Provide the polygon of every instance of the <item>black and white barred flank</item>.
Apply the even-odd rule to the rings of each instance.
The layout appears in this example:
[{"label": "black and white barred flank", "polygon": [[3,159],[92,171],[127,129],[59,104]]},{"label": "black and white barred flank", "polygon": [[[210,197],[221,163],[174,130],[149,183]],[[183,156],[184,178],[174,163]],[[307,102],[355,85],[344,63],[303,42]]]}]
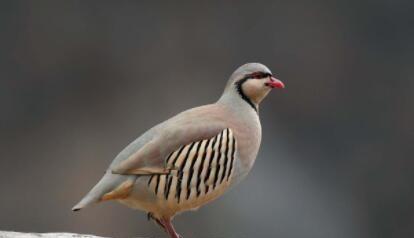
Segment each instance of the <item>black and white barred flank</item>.
[{"label": "black and white barred flank", "polygon": [[178,204],[184,200],[195,199],[215,190],[220,185],[229,181],[233,172],[233,167],[236,148],[236,142],[231,129],[227,128],[216,136],[210,139],[194,142],[181,147],[169,155],[166,162],[169,168],[175,168],[170,174],[162,175],[152,175],[148,181],[148,185],[158,197],[163,197],[167,200],[175,198]]}]

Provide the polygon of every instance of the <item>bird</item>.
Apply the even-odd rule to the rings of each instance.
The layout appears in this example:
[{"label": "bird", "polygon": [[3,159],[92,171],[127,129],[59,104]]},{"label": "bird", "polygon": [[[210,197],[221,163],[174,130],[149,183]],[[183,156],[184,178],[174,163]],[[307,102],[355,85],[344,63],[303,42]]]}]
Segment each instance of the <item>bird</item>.
[{"label": "bird", "polygon": [[149,220],[153,220],[172,238],[181,238],[172,224],[172,219],[179,213],[191,210],[195,210],[221,196],[226,191],[242,180],[252,168],[257,156],[261,142],[262,131],[259,116],[259,105],[272,89],[277,88],[281,89],[285,87],[284,83],[275,77],[268,67],[260,63],[247,63],[237,68],[228,79],[224,91],[219,99],[214,103],[193,108],[182,112],[148,130],[127,146],[116,156],[101,179],[71,210],[77,211],[92,204],[107,201],[116,201],[131,208],[146,212]]}]

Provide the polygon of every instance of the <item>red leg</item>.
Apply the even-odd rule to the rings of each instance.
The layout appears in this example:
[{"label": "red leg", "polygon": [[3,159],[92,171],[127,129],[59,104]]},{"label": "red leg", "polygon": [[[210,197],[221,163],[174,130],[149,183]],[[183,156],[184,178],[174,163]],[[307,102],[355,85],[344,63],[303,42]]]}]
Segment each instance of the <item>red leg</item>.
[{"label": "red leg", "polygon": [[162,220],[159,219],[153,216],[152,213],[147,213],[147,216],[148,220],[153,219],[162,229],[163,227],[163,230],[167,232],[166,228],[162,221]]},{"label": "red leg", "polygon": [[155,218],[154,220],[155,220],[157,224],[163,228],[165,232],[166,231],[167,232],[166,228],[162,221],[158,219]]},{"label": "red leg", "polygon": [[169,218],[164,218],[159,221],[164,225],[166,231],[170,236],[172,238],[182,238],[175,230],[171,222],[171,219]]}]

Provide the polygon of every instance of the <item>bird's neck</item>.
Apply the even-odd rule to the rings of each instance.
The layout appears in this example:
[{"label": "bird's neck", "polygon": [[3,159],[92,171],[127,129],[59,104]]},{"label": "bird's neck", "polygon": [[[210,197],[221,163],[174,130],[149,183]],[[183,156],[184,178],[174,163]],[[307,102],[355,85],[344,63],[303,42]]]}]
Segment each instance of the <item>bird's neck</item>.
[{"label": "bird's neck", "polygon": [[225,106],[232,111],[237,114],[242,114],[239,116],[245,115],[249,115],[253,114],[258,117],[259,106],[258,104],[251,100],[246,96],[235,89],[236,90],[226,90],[222,95],[217,102],[217,104],[220,104]]},{"label": "bird's neck", "polygon": [[226,108],[229,113],[226,115],[233,126],[235,135],[238,139],[239,147],[238,152],[241,163],[241,171],[240,176],[242,177],[246,175],[251,168],[256,158],[260,146],[261,136],[261,126],[259,117],[257,112],[235,92],[225,92],[216,103]]}]

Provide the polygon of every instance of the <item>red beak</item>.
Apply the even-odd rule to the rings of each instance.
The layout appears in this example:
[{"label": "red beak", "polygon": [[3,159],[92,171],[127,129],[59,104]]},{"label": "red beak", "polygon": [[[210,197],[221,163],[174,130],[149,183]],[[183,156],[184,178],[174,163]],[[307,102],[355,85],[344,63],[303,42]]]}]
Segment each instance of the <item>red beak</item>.
[{"label": "red beak", "polygon": [[272,88],[281,88],[281,89],[285,88],[285,86],[283,82],[273,77],[270,77],[270,81],[266,82],[266,86],[268,86]]}]

